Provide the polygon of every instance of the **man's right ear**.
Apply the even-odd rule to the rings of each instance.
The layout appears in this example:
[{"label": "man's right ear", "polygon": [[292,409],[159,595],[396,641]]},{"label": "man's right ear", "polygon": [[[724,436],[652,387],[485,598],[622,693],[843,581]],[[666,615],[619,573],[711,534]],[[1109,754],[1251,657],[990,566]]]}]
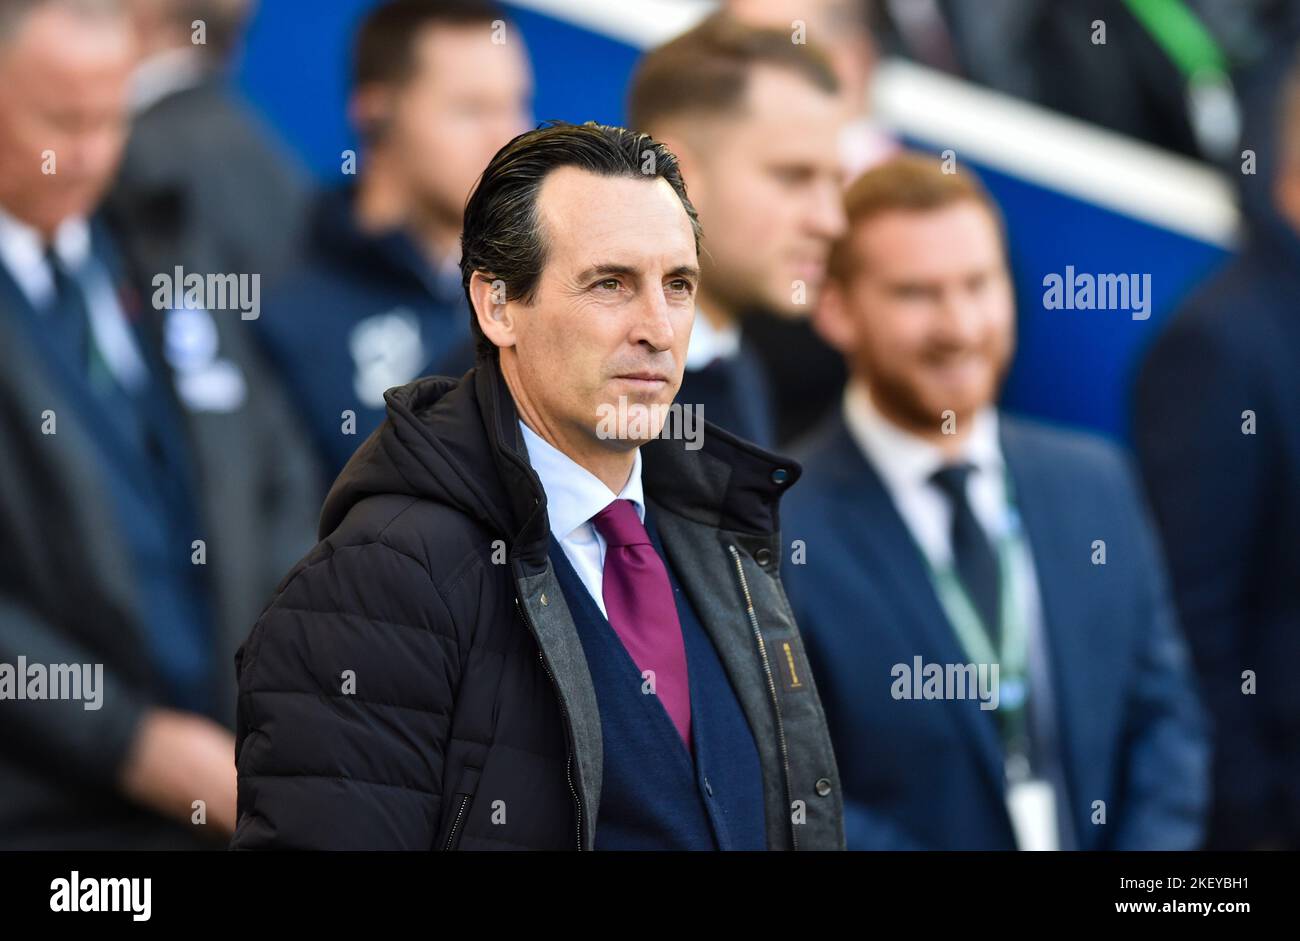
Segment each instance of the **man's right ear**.
[{"label": "man's right ear", "polygon": [[508,300],[505,282],[482,272],[475,271],[470,282],[470,296],[477,322],[484,335],[498,348],[512,347],[516,344],[515,327],[513,319],[513,304]]},{"label": "man's right ear", "polygon": [[387,87],[374,83],[354,90],[348,101],[348,110],[351,123],[366,144],[372,146],[381,141],[386,135],[392,123],[395,104],[392,93]]}]

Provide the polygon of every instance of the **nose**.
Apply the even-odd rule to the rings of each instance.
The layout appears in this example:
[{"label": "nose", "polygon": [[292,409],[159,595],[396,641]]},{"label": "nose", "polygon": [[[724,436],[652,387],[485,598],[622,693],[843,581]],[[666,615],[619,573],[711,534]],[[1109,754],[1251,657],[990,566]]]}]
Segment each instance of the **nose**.
[{"label": "nose", "polygon": [[986,317],[985,309],[976,298],[964,291],[952,289],[944,292],[940,305],[939,330],[943,336],[953,344],[972,345],[978,341],[985,325]]},{"label": "nose", "polygon": [[644,343],[657,352],[670,349],[675,337],[675,331],[671,316],[671,308],[662,289],[645,291],[644,299],[637,307],[636,319],[629,339],[635,344]]}]

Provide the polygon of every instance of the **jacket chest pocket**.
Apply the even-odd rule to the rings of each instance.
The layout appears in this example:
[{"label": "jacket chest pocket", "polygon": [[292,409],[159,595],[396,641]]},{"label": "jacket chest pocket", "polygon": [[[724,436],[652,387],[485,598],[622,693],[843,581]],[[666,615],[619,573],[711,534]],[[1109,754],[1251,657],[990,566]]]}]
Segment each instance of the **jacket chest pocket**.
[{"label": "jacket chest pocket", "polygon": [[454,850],[458,848],[473,801],[481,773],[480,769],[466,767],[462,772],[454,792],[445,801],[444,821],[437,848],[445,851]]}]

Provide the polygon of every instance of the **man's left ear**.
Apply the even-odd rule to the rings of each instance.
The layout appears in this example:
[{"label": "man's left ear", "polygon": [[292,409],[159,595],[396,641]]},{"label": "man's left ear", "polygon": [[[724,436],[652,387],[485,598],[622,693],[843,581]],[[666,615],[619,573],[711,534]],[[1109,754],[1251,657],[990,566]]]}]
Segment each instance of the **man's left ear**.
[{"label": "man's left ear", "polygon": [[482,272],[474,272],[470,282],[470,295],[478,325],[488,339],[499,348],[515,346],[516,340],[511,305],[507,298],[506,284],[500,279],[494,279]]},{"label": "man's left ear", "polygon": [[664,130],[661,136],[655,136],[676,158],[679,172],[686,186],[692,202],[697,206],[708,198],[705,192],[706,182],[694,149],[688,141],[686,135],[677,134],[674,130]]}]

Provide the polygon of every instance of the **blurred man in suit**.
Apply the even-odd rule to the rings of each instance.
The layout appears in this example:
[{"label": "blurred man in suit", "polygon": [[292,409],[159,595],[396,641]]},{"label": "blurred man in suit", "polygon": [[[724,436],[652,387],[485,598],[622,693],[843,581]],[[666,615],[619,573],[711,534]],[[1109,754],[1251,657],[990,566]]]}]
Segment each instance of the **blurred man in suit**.
[{"label": "blurred man in suit", "polygon": [[1248,96],[1246,144],[1258,161],[1255,174],[1239,174],[1247,228],[1243,252],[1177,312],[1150,352],[1137,382],[1134,440],[1170,564],[1173,588],[1215,728],[1214,804],[1207,845],[1219,849],[1300,847],[1300,687],[1289,674],[1300,657],[1300,428],[1294,413],[1300,398],[1300,67],[1292,51],[1262,77],[1258,93]]},{"label": "blurred man in suit", "polygon": [[[128,82],[134,60],[131,29],[117,0],[10,0],[0,7],[0,440],[0,532],[5,533],[0,568],[0,844],[7,848],[151,848],[215,846],[234,826],[232,657],[286,562],[302,552],[314,515],[308,465],[287,454],[283,416],[250,384],[220,412],[193,408],[177,391],[187,377],[167,364],[158,310],[145,305],[128,259],[94,211],[116,168],[128,129]],[[246,374],[201,327],[199,336],[231,366],[226,376]],[[73,674],[84,681],[56,698],[50,679]]]},{"label": "blurred man in suit", "polygon": [[740,317],[745,310],[761,306],[797,316],[807,311],[821,286],[830,242],[843,231],[837,137],[846,117],[834,68],[814,44],[793,43],[789,31],[752,28],[720,13],[644,57],[634,74],[629,96],[630,124],[663,140],[679,156],[695,202],[709,233],[697,316],[678,402],[703,405],[705,418],[765,447],[775,445],[774,407],[768,381],[756,351],[742,337]]},{"label": "blurred man in suit", "polygon": [[482,0],[389,0],[368,13],[355,39],[350,115],[361,137],[362,154],[344,158],[343,174],[357,173],[356,183],[326,190],[319,198],[312,218],[306,264],[267,303],[260,325],[269,351],[312,431],[326,477],[332,480],[361,441],[384,419],[384,391],[424,374],[460,374],[474,364],[468,312],[460,285],[459,245],[463,208],[471,187],[494,153],[530,123],[531,76],[522,36],[496,4]]},{"label": "blurred man in suit", "polygon": [[1208,758],[1199,706],[1142,501],[1122,456],[1109,444],[1006,416],[993,404],[1014,349],[1014,310],[999,213],[981,187],[967,175],[944,173],[938,159],[908,154],[864,174],[845,195],[850,232],[832,254],[831,278],[814,321],[824,337],[845,355],[852,376],[841,409],[800,451],[805,477],[788,497],[782,534],[795,551],[784,572],[826,708],[845,785],[849,848],[999,849],[1028,848],[1128,849],[1195,848],[1201,837]]}]

